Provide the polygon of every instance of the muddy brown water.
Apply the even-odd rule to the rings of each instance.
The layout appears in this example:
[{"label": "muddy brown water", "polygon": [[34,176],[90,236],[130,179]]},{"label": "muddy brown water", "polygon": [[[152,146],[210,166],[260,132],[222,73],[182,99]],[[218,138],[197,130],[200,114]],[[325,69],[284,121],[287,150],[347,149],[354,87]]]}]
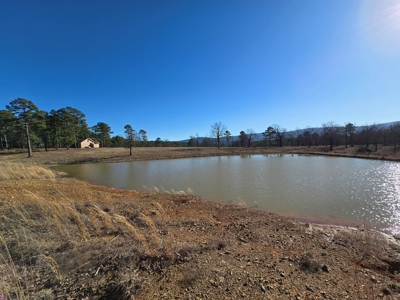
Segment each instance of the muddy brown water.
[{"label": "muddy brown water", "polygon": [[352,158],[282,154],[284,155],[261,155],[206,157],[117,163],[105,163],[70,165],[58,167],[74,177],[98,184],[128,189],[177,192],[182,191],[188,192],[188,188],[192,189],[196,195],[208,200],[229,203],[240,203],[304,220],[343,225],[366,225],[388,233],[400,234],[400,163]]}]

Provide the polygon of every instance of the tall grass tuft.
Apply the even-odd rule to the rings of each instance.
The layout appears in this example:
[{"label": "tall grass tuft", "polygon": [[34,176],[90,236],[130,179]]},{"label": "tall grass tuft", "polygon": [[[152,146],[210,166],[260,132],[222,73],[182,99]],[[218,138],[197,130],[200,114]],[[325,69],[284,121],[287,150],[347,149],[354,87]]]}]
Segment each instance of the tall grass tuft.
[{"label": "tall grass tuft", "polygon": [[38,165],[31,163],[6,162],[5,162],[0,162],[0,180],[10,180],[33,179],[52,179],[56,177],[55,173],[48,169]]}]

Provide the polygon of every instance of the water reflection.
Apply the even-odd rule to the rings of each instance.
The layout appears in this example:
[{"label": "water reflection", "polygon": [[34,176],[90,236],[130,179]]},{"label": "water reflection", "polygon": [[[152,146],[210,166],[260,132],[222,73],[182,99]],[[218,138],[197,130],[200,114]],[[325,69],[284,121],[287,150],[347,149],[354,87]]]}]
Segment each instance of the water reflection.
[{"label": "water reflection", "polygon": [[155,186],[161,189],[180,191],[191,187],[197,195],[210,200],[236,202],[241,198],[249,206],[254,206],[255,201],[260,208],[309,220],[318,220],[322,222],[356,224],[371,224],[378,229],[400,234],[400,163],[347,158],[294,155],[267,155],[255,155],[197,158],[106,164],[96,164],[65,166],[61,168],[73,176],[100,184],[114,186],[120,188],[140,189]]}]

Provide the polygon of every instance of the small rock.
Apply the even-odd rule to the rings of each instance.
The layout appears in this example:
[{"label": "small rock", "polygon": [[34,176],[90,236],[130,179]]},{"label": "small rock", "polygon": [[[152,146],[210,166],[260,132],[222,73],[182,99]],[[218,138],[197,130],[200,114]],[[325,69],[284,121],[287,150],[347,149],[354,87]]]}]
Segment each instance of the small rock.
[{"label": "small rock", "polygon": [[328,266],[324,265],[323,265],[321,269],[325,272],[328,273],[330,273],[330,268]]},{"label": "small rock", "polygon": [[311,292],[315,292],[314,291],[309,285],[306,285],[306,289]]}]

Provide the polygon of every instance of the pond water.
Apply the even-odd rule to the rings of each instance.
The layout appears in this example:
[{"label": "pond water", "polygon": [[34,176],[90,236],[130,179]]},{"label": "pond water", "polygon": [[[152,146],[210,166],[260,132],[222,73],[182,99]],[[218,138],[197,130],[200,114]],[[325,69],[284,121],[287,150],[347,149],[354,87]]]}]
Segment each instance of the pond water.
[{"label": "pond water", "polygon": [[249,156],[230,156],[116,163],[87,164],[63,166],[58,168],[75,177],[99,184],[128,189],[147,190],[157,188],[161,191],[186,191],[190,187],[196,195],[208,200],[229,203],[242,203],[250,207],[254,206],[284,215],[295,217],[307,221],[346,225],[367,225],[377,229],[395,234],[400,233],[400,163],[361,159],[319,156],[291,155],[253,155]]}]

